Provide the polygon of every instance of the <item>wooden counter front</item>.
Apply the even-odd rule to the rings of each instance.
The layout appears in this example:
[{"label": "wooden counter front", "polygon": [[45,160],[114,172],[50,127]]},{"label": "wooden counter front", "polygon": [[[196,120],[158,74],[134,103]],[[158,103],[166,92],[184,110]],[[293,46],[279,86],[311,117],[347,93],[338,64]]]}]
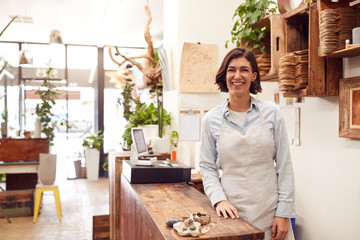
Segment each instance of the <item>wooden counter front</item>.
[{"label": "wooden counter front", "polygon": [[121,202],[120,239],[132,239],[136,240],[149,239],[154,240],[167,239],[171,240],[180,239],[189,239],[189,237],[180,237],[173,228],[167,227],[166,223],[166,219],[170,217],[176,217],[180,219],[183,217],[188,217],[193,213],[201,212],[210,214],[213,226],[210,231],[194,239],[213,239],[226,240],[230,239],[247,240],[258,240],[263,239],[264,233],[248,223],[240,219],[229,219],[219,218],[209,202],[208,198],[186,183],[138,184],[130,184],[124,176],[121,177]]},{"label": "wooden counter front", "polygon": [[216,213],[207,197],[192,187],[185,183],[153,184],[130,184],[125,177],[121,175],[122,167],[122,160],[128,159],[129,153],[113,153],[109,155],[109,175],[110,197],[110,240],[138,240],[149,239],[153,240],[162,239],[194,239],[190,237],[180,237],[173,229],[166,226],[166,219],[170,217],[188,217],[191,213],[204,212],[210,214],[212,221],[215,225],[209,232],[195,239],[220,239],[224,240],[235,239],[259,240],[264,238],[264,233],[248,223],[240,219],[226,219],[217,217]]}]

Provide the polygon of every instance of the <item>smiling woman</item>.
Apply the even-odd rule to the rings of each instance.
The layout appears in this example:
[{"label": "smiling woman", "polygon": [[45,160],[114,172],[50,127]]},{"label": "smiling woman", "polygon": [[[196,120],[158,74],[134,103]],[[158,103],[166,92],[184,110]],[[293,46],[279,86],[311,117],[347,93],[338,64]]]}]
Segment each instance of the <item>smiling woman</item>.
[{"label": "smiling woman", "polygon": [[[200,155],[200,167],[205,192],[214,206],[219,217],[230,218],[242,218],[264,231],[266,240],[272,238],[284,240],[294,240],[289,218],[295,217],[293,172],[285,125],[279,107],[274,103],[255,99],[250,94],[261,92],[260,77],[255,57],[251,51],[243,48],[235,48],[226,55],[219,69],[216,80],[220,90],[229,93],[229,98],[221,105],[210,110],[204,117],[202,124]],[[218,170],[219,166],[223,172],[220,183]]]}]

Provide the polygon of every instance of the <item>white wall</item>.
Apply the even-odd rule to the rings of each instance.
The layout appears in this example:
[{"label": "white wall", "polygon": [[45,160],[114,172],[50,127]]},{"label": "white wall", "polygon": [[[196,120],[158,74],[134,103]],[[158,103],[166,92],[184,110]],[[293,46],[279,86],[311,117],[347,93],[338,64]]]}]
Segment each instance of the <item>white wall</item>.
[{"label": "white wall", "polygon": [[[338,137],[339,107],[338,97],[307,97],[304,103],[297,103],[293,105],[301,108],[301,146],[291,146],[296,186],[296,206],[298,214],[296,221],[296,240],[319,240],[360,239],[360,233],[358,229],[360,224],[360,140],[354,140]],[[231,18],[240,1],[192,0],[179,0],[175,1],[164,1],[166,13],[170,3],[177,5],[171,9],[175,12],[167,17],[176,16],[177,25],[171,29],[165,28],[164,38],[165,42],[164,46],[172,49],[173,77],[174,82],[179,83],[179,74],[181,54],[181,47],[184,42],[218,43],[219,53],[219,64],[228,50],[224,48],[224,43],[230,36],[230,30],[232,26]],[[169,94],[174,104],[168,104],[174,114],[180,109],[190,106],[196,107],[201,110],[220,104],[226,96],[219,94],[179,94],[177,90],[172,90]],[[360,57],[345,59],[344,77],[360,76]],[[264,99],[273,100],[273,91],[277,83],[263,83],[263,92],[257,97]],[[172,38],[165,36],[170,30]],[[165,22],[170,20],[165,18]]]}]

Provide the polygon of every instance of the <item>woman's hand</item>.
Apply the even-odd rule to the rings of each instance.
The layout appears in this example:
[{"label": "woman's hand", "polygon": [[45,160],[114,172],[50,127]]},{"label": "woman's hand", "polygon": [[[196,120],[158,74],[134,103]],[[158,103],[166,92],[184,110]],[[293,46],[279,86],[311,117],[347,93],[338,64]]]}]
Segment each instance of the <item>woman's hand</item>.
[{"label": "woman's hand", "polygon": [[227,201],[226,200],[222,200],[216,204],[216,210],[217,214],[219,217],[223,216],[224,218],[228,218],[229,215],[232,219],[239,218],[239,215],[237,209]]},{"label": "woman's hand", "polygon": [[287,218],[279,217],[275,217],[272,227],[272,236],[271,240],[284,240],[288,232],[289,224],[289,219]]}]

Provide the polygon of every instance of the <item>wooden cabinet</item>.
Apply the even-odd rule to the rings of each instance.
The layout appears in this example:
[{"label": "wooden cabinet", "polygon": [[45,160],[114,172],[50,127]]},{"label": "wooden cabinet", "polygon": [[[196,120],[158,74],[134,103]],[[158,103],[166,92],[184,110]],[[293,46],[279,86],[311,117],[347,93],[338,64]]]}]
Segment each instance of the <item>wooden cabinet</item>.
[{"label": "wooden cabinet", "polygon": [[[355,18],[352,22],[358,27],[360,26],[360,6],[359,4],[349,7],[349,3],[353,1],[346,0],[335,2],[334,2],[330,0],[318,0],[317,4],[319,11],[319,22],[321,22],[321,18],[320,15],[321,11],[328,9],[347,8],[353,9],[356,13],[355,12],[356,17]],[[342,48],[344,49],[339,49],[330,53],[326,54],[321,55],[327,58],[327,59],[334,58],[338,58],[351,57],[360,56],[360,46],[356,46],[358,47],[353,47],[348,49]]]},{"label": "wooden cabinet", "polygon": [[9,166],[12,165],[12,169],[16,168],[18,171],[13,171],[7,172],[6,181],[6,189],[9,190],[34,189],[36,185],[38,180],[37,173],[34,173],[32,169],[31,172],[23,171],[25,164],[27,169],[37,168],[39,160],[39,153],[48,153],[48,146],[47,139],[41,138],[8,138],[6,139],[0,139],[0,159],[1,163],[0,164]]},{"label": "wooden cabinet", "polygon": [[308,83],[305,89],[284,92],[284,97],[315,96],[331,96],[338,95],[338,82],[342,75],[342,61],[338,59],[329,59],[319,56],[319,32],[318,9],[316,4],[312,3],[313,4],[303,4],[296,8],[284,14],[285,34],[285,43],[286,53],[302,50],[308,50]]},{"label": "wooden cabinet", "polygon": [[284,27],[284,18],[282,14],[273,14],[267,16],[255,25],[261,27],[269,25],[270,27],[270,31],[266,33],[265,37],[263,41],[265,46],[265,51],[264,55],[269,56],[271,65],[269,70],[267,74],[261,75],[261,81],[278,81],[279,65],[279,61],[281,56],[285,51]]},{"label": "wooden cabinet", "polygon": [[8,162],[9,161],[39,161],[39,153],[48,153],[48,146],[47,139],[43,138],[8,138],[6,139],[0,139],[0,161]]},{"label": "wooden cabinet", "polygon": [[[342,60],[335,58],[344,52],[335,53],[326,57],[319,54],[320,33],[319,22],[319,6],[323,6],[319,3],[308,3],[302,4],[296,8],[283,14],[276,14],[268,16],[261,20],[256,26],[261,26],[270,25],[270,30],[264,39],[265,51],[265,55],[269,55],[271,59],[271,67],[268,73],[261,76],[261,81],[279,81],[279,75],[280,59],[283,54],[295,52],[303,50],[308,50],[308,83],[305,89],[297,90],[291,90],[283,92],[285,97],[316,96],[335,96],[339,94],[339,79],[342,78]],[[346,50],[346,54],[353,56],[354,55],[360,54],[360,47],[355,49]]]}]

